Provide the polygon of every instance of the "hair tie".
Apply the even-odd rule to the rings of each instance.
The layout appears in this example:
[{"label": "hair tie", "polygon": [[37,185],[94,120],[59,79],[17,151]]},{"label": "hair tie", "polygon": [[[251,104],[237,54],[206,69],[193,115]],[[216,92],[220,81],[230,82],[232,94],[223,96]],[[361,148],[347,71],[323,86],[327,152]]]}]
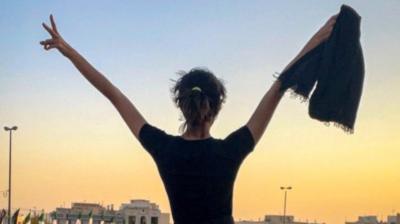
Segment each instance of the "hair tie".
[{"label": "hair tie", "polygon": [[202,89],[200,87],[196,86],[195,86],[190,90],[195,91],[197,91],[202,92]]}]

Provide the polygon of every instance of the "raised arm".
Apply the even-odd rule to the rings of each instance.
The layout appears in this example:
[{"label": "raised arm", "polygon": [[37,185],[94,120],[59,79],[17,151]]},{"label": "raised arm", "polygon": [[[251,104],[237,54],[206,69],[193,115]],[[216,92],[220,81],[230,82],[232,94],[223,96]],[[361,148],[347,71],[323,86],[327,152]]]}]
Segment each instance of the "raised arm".
[{"label": "raised arm", "polygon": [[[276,80],[264,96],[249,120],[246,125],[248,126],[251,132],[256,144],[262,136],[272,117],[276,108],[280,101],[284,93],[280,91],[280,86],[281,84],[279,80]],[[313,36],[307,43],[300,52],[285,68],[283,72],[287,70],[292,65],[305,54],[309,51],[314,48],[327,39],[330,35],[336,20],[337,14],[329,19]]]},{"label": "raised arm", "polygon": [[43,27],[48,31],[52,38],[39,42],[43,46],[45,50],[49,50],[55,48],[59,50],[63,55],[69,59],[86,79],[107,98],[108,98],[118,111],[125,122],[133,134],[138,138],[139,136],[139,130],[146,121],[135,107],[126,96],[103,75],[98,71],[83,57],[62,38],[58,31],[52,15],[50,15],[51,27],[43,23]]}]

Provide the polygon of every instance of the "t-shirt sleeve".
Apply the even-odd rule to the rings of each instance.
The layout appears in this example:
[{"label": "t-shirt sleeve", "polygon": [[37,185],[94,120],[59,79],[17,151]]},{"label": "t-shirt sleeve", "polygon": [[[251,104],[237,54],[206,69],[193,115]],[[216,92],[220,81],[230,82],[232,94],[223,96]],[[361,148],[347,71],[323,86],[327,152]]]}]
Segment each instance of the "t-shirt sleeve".
[{"label": "t-shirt sleeve", "polygon": [[224,139],[226,152],[230,157],[235,159],[239,161],[241,161],[253,150],[255,146],[255,142],[251,132],[247,125],[244,125],[234,131],[230,134]]},{"label": "t-shirt sleeve", "polygon": [[141,128],[139,132],[139,141],[146,151],[148,151],[153,157],[159,154],[161,150],[165,147],[169,139],[169,135],[164,131],[158,128],[147,123],[145,123]]}]

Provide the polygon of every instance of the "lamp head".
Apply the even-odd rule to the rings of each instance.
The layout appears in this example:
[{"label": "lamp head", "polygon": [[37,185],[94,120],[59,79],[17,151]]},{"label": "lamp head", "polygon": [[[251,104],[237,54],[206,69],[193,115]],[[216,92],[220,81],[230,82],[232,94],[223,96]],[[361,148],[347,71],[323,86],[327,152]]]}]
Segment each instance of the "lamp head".
[{"label": "lamp head", "polygon": [[17,130],[18,127],[17,126],[13,126],[12,128],[5,126],[4,129],[6,131],[8,131],[15,130],[13,131]]}]

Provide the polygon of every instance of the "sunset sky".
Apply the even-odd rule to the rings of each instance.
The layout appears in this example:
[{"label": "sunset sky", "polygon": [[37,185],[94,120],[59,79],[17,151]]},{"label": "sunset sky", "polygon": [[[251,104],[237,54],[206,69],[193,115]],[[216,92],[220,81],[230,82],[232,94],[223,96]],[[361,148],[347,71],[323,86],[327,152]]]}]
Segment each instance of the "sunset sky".
[{"label": "sunset sky", "polygon": [[[223,138],[246,122],[274,80],[273,73],[281,71],[328,18],[339,11],[341,4],[345,3],[355,8],[362,17],[361,38],[366,68],[365,81],[354,134],[350,135],[335,127],[328,127],[308,116],[307,105],[286,95],[279,106],[267,130],[253,152],[243,162],[234,188],[234,219],[258,219],[267,214],[283,214],[283,194],[279,186],[293,186],[288,195],[288,214],[295,215],[296,219],[341,224],[346,220],[355,220],[360,215],[375,215],[386,220],[386,216],[400,211],[400,23],[400,0],[317,1],[305,0],[279,1],[108,1],[104,0],[88,1],[7,1],[0,2],[0,125],[19,125],[14,135],[13,162],[13,208],[29,209],[34,207],[50,211],[56,207],[78,201],[96,202],[118,206],[131,199],[144,198],[158,203],[162,211],[170,212],[167,196],[153,160],[131,133],[109,101],[87,82],[69,61],[55,50],[47,52],[38,43],[50,37],[40,24],[47,21],[50,13],[54,14],[60,34],[128,96],[148,122],[172,134],[179,135],[179,111],[172,103],[169,90],[178,70],[188,70],[197,66],[207,67],[225,81],[228,94],[227,101],[210,132],[215,138]],[[4,131],[0,131],[0,191],[8,188],[8,134]],[[0,194],[0,208],[7,208],[7,198]]]}]

